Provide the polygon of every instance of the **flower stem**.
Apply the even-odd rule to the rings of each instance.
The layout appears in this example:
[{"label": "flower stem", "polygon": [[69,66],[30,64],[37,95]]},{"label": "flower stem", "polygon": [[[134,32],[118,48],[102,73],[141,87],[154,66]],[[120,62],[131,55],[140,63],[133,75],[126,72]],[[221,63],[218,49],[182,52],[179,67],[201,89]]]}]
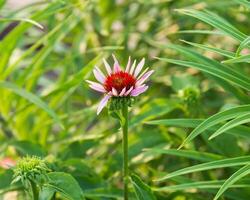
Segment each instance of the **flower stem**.
[{"label": "flower stem", "polygon": [[128,200],[128,183],[129,179],[128,168],[128,105],[124,103],[122,109],[122,113],[125,120],[123,126],[122,124],[123,138],[123,172],[124,190],[124,200]]},{"label": "flower stem", "polygon": [[33,196],[33,200],[38,200],[39,198],[39,192],[35,182],[31,180],[30,181],[30,182],[32,190]]}]

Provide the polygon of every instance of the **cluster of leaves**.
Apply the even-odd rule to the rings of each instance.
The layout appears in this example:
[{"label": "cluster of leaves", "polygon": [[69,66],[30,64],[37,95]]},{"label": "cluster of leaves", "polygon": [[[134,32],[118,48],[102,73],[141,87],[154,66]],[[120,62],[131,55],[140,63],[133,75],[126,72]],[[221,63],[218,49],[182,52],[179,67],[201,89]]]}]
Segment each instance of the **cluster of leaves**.
[{"label": "cluster of leaves", "polygon": [[[88,199],[95,200],[122,199],[122,155],[120,125],[104,112],[97,118],[95,111],[99,96],[88,89],[85,79],[90,79],[92,67],[101,64],[101,58],[115,53],[124,66],[129,54],[138,59],[147,57],[146,65],[155,69],[150,89],[131,109],[131,121],[129,125],[129,147],[130,169],[138,175],[131,175],[130,199],[159,199],[170,200],[179,199],[192,200],[220,198],[236,200],[247,200],[250,194],[249,165],[250,104],[249,51],[250,38],[249,33],[250,3],[246,0],[178,0],[102,1],[60,0],[39,2],[17,10],[12,10],[5,5],[9,2],[0,1],[1,10],[0,29],[0,157],[11,157],[17,159],[27,155],[45,157],[52,172],[47,173],[49,180],[44,186],[40,199]],[[13,176],[12,170],[0,169],[0,199],[13,190],[18,191],[18,199],[28,199],[21,185],[11,183]]]}]

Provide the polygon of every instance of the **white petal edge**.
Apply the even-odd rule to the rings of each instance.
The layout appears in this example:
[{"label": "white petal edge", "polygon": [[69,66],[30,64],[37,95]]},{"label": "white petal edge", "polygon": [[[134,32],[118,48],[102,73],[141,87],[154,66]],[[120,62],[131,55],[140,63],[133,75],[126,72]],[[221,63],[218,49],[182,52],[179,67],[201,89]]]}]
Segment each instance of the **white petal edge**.
[{"label": "white petal edge", "polygon": [[149,67],[148,67],[137,77],[137,81],[138,80],[148,71]]},{"label": "white petal edge", "polygon": [[129,74],[133,75],[134,70],[136,65],[136,61],[135,59],[130,69]]},{"label": "white petal edge", "polygon": [[114,88],[112,88],[112,92],[113,96],[118,96],[118,93],[116,89]]},{"label": "white petal edge", "polygon": [[108,100],[112,97],[108,94],[104,96],[98,106],[97,111],[97,115],[101,114],[100,113],[107,104],[108,102]]},{"label": "white petal edge", "polygon": [[103,93],[107,92],[103,89],[92,85],[89,85],[89,87],[96,91]]},{"label": "white petal edge", "polygon": [[124,95],[124,96],[128,96],[133,89],[133,86],[131,87],[130,88]]},{"label": "white petal edge", "polygon": [[139,63],[136,68],[134,73],[134,77],[138,77],[137,76],[141,71],[145,63],[145,58],[143,58]]},{"label": "white petal edge", "polygon": [[130,95],[132,96],[136,96],[140,95],[140,94],[145,92],[148,88],[149,87],[144,85],[139,87],[138,87],[133,90],[132,90]]},{"label": "white petal edge", "polygon": [[120,93],[119,96],[123,96],[124,95],[126,91],[126,87],[124,87]]},{"label": "white petal edge", "polygon": [[101,70],[97,67],[95,67],[95,69],[93,71],[95,77],[100,83],[104,83],[106,78],[105,77]]},{"label": "white petal edge", "polygon": [[127,65],[125,71],[125,72],[129,72],[131,63],[131,57],[129,56]]},{"label": "white petal edge", "polygon": [[136,86],[140,86],[141,85],[153,74],[154,70],[150,70],[152,71],[149,71],[142,76],[136,83]]},{"label": "white petal edge", "polygon": [[113,69],[114,73],[121,71],[121,69],[119,63],[114,54],[112,54],[112,56],[114,60],[114,64]]},{"label": "white petal edge", "polygon": [[106,70],[109,76],[112,72],[111,67],[110,66],[106,60],[107,59],[103,58],[103,62],[105,66]]},{"label": "white petal edge", "polygon": [[92,88],[92,89],[102,93],[105,93],[106,91],[104,87],[100,84],[92,81],[86,80],[87,83],[89,83],[89,87]]}]

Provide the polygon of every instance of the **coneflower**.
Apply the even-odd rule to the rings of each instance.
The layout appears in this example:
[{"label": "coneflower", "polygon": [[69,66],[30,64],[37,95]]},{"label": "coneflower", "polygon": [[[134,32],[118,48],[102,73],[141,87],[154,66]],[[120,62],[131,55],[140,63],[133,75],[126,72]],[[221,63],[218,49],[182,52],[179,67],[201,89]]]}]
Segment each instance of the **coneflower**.
[{"label": "coneflower", "polygon": [[90,87],[94,90],[104,94],[104,96],[99,105],[97,111],[98,115],[107,104],[110,99],[111,102],[110,110],[117,112],[117,116],[123,116],[118,118],[120,121],[122,127],[123,137],[123,170],[124,192],[124,200],[128,200],[128,183],[129,179],[128,162],[128,126],[129,122],[128,115],[128,107],[131,106],[131,99],[134,98],[147,90],[148,86],[144,84],[147,79],[151,76],[154,71],[152,70],[148,71],[147,67],[143,72],[142,70],[145,63],[144,57],[136,66],[136,59],[132,64],[130,57],[129,57],[127,65],[125,69],[126,70],[122,69],[118,61],[113,54],[114,63],[113,70],[104,58],[103,60],[106,70],[105,75],[97,66],[93,71],[94,75],[98,82],[88,81]]},{"label": "coneflower", "polygon": [[126,70],[122,69],[118,61],[113,54],[114,64],[112,70],[110,66],[104,58],[103,60],[107,73],[104,74],[97,66],[93,71],[94,75],[98,82],[88,81],[90,87],[94,90],[104,94],[104,96],[99,105],[97,111],[98,115],[107,104],[110,98],[115,97],[128,97],[130,96],[135,97],[146,91],[148,87],[145,82],[151,75],[155,71],[153,70],[148,71],[149,68],[146,68],[141,74],[145,61],[144,57],[136,66],[136,60],[132,63],[130,57],[129,57],[127,65],[125,69]]}]

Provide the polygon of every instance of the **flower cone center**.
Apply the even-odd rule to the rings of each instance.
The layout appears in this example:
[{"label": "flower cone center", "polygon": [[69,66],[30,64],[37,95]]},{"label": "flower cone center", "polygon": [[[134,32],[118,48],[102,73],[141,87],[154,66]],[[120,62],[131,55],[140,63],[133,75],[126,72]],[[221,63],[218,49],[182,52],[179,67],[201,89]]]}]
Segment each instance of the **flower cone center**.
[{"label": "flower cone center", "polygon": [[116,92],[121,92],[123,88],[126,88],[127,91],[130,87],[135,86],[136,80],[132,75],[126,72],[121,71],[112,74],[107,77],[105,81],[104,86],[107,91],[112,91],[112,88],[114,88],[118,91]]}]

